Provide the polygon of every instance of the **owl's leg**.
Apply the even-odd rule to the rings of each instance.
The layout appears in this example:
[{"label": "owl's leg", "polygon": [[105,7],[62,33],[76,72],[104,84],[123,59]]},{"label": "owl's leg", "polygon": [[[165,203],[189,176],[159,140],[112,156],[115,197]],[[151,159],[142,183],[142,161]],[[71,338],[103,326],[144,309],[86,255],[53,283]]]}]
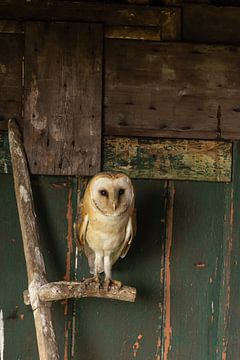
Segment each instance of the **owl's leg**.
[{"label": "owl's leg", "polygon": [[122,284],[121,282],[116,280],[112,280],[111,275],[112,266],[111,261],[110,255],[105,255],[104,258],[104,269],[105,277],[104,286],[106,290],[108,290],[113,286],[117,287],[119,290],[122,286]]},{"label": "owl's leg", "polygon": [[103,254],[101,253],[95,253],[94,270],[94,277],[96,282],[100,283],[99,273],[101,272],[103,260]]}]

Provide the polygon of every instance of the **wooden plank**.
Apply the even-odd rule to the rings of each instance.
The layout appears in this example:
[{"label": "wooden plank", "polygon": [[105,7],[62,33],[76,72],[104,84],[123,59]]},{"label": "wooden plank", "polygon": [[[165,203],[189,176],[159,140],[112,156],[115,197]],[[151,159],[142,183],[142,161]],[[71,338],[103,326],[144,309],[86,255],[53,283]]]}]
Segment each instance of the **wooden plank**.
[{"label": "wooden plank", "polygon": [[[103,169],[111,171],[122,171],[127,172],[130,176],[138,178],[177,179],[212,181],[231,181],[232,151],[232,144],[228,142],[218,141],[180,140],[167,140],[127,138],[115,137],[105,137],[103,144]],[[7,134],[0,134],[0,173],[12,173],[11,162],[7,138]]]},{"label": "wooden plank", "polygon": [[[163,290],[162,259],[165,231],[165,219],[166,185],[164,181],[144,180],[135,180],[134,185],[136,193],[137,225],[137,235],[129,252],[125,258],[118,261],[113,267],[113,278],[122,280],[123,284],[134,284],[137,289],[137,300],[135,304],[121,303],[114,301],[105,301],[101,299],[82,299],[76,303],[76,335],[74,360],[80,359],[84,353],[84,360],[92,360],[107,359],[116,360],[137,359],[141,360],[152,359],[159,359],[162,325],[162,309],[164,298]],[[89,277],[88,268],[85,257],[81,254],[78,265],[78,278]],[[144,264],[144,271],[140,270],[140,264]]]},{"label": "wooden plank", "polygon": [[119,26],[107,26],[106,25],[104,34],[105,38],[126,39],[144,40],[159,41],[161,40],[161,29],[156,27],[141,27]]},{"label": "wooden plank", "polygon": [[216,46],[211,46],[195,44],[177,43],[150,43],[108,39],[105,48],[105,87],[104,110],[104,134],[109,135],[142,136],[209,139],[224,138],[231,139],[240,137],[239,107],[240,89],[239,57],[240,53],[240,47]]},{"label": "wooden plank", "polygon": [[101,101],[102,85],[102,26],[93,24],[33,23],[26,24],[25,57],[25,109],[24,132],[24,142],[30,167],[32,174],[79,175],[91,175],[99,171],[101,158],[101,111],[102,105]]},{"label": "wooden plank", "polygon": [[119,171],[125,172],[131,177],[135,178],[170,179],[187,180],[210,181],[231,181],[231,159],[232,155],[231,151],[232,147],[231,143],[225,142],[205,141],[183,140],[163,140],[149,139],[110,137],[105,139],[103,159],[103,169],[106,171]]},{"label": "wooden plank", "polygon": [[225,194],[226,184],[175,182],[172,192],[174,193],[174,203],[172,207],[172,216],[168,224],[170,235],[167,243],[169,264],[168,273],[170,298],[168,304],[168,326],[169,340],[164,349],[164,360],[183,359],[189,359],[189,353],[191,359],[197,360],[216,359],[225,359],[219,351],[217,342],[218,338],[219,314],[222,309],[220,301],[222,270],[225,255],[223,245],[225,241],[224,227],[226,192]]},{"label": "wooden plank", "polygon": [[16,34],[0,34],[0,130],[7,129],[7,123],[8,119],[12,117],[20,120],[22,115],[22,68],[23,46],[23,36]]},{"label": "wooden plank", "polygon": [[239,20],[240,16],[240,9],[236,7],[231,7],[204,5],[190,4],[183,7],[183,40],[188,41],[212,43],[240,44]]},{"label": "wooden plank", "polygon": [[23,33],[24,31],[24,26],[23,22],[19,21],[18,21],[0,20],[0,33]]},{"label": "wooden plank", "polygon": [[161,26],[164,40],[176,40],[180,38],[181,32],[181,9],[175,8],[165,8],[157,6],[142,6],[122,4],[104,3],[84,1],[75,2],[73,1],[61,1],[55,0],[50,1],[34,0],[29,3],[23,5],[21,4],[13,6],[8,4],[0,3],[0,13],[2,18],[9,19],[40,20],[50,20],[94,22],[102,22],[109,25],[144,26]]},{"label": "wooden plank", "polygon": [[239,285],[240,265],[239,252],[240,248],[239,239],[240,232],[239,219],[240,214],[239,210],[240,190],[240,155],[240,143],[238,142],[234,144],[233,151],[233,182],[226,187],[225,214],[224,224],[225,230],[225,242],[223,245],[224,259],[223,263],[222,276],[220,286],[221,290],[220,307],[218,340],[218,345],[219,353],[222,359],[234,360],[240,358],[240,345],[238,340],[240,335],[239,322],[240,307],[239,302],[240,287]]}]

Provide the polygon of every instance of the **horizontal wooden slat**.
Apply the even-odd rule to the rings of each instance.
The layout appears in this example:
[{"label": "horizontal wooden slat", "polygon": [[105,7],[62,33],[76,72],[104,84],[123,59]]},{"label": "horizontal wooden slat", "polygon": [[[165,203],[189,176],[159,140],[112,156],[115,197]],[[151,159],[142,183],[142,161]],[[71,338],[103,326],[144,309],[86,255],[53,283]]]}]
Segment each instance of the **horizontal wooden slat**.
[{"label": "horizontal wooden slat", "polygon": [[9,19],[42,20],[80,21],[87,22],[102,22],[108,25],[144,26],[161,26],[162,32],[162,38],[165,40],[175,40],[180,39],[181,33],[181,9],[177,8],[166,8],[155,6],[140,6],[136,5],[105,3],[82,1],[77,2],[71,1],[53,1],[34,0],[28,3],[12,6],[5,3],[0,3],[0,13],[2,18]]},{"label": "horizontal wooden slat", "polygon": [[240,33],[239,28],[240,20],[240,8],[236,7],[216,6],[206,5],[190,4],[183,7],[183,40],[188,41],[194,41],[210,43],[240,44]]},{"label": "horizontal wooden slat", "polygon": [[106,26],[104,34],[105,38],[126,39],[147,40],[156,41],[160,41],[161,39],[161,29],[157,27],[141,27],[119,26]]},{"label": "horizontal wooden slat", "polygon": [[232,151],[232,143],[224,142],[193,140],[165,140],[112,137],[105,137],[104,148],[103,169],[106,171],[123,171],[133,178],[170,179],[227,182],[231,181]]},{"label": "horizontal wooden slat", "polygon": [[240,47],[226,46],[216,46],[182,43],[158,43],[107,39],[105,43],[105,88],[104,111],[104,130],[106,135],[137,136],[184,138],[214,139],[218,138],[235,139],[240,139],[240,123],[239,119],[240,105],[240,78],[239,65]]},{"label": "horizontal wooden slat", "polygon": [[[103,170],[112,171],[122,171],[128,173],[131,177],[136,178],[170,179],[183,180],[190,180],[226,182],[231,181],[232,153],[232,144],[228,142],[224,142],[192,140],[140,139],[135,138],[105,137],[103,144]],[[8,141],[6,132],[0,134],[0,173],[12,173],[11,162],[9,151]]]},{"label": "horizontal wooden slat", "polygon": [[0,20],[0,33],[23,33],[24,29],[24,26],[23,22],[19,21],[18,21]]}]

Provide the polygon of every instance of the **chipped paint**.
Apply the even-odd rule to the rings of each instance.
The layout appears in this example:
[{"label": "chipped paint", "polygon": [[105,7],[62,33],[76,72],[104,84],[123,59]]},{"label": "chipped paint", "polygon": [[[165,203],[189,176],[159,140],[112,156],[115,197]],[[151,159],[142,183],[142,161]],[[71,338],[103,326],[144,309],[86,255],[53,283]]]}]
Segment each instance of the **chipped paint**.
[{"label": "chipped paint", "polygon": [[173,220],[173,208],[175,191],[173,182],[169,182],[169,199],[167,211],[167,237],[166,246],[165,269],[166,267],[165,274],[165,312],[165,316],[164,339],[164,347],[163,360],[167,360],[169,351],[171,350],[171,339],[172,335],[171,318],[171,312],[170,314],[171,306],[171,273],[170,264],[171,248],[172,242]]},{"label": "chipped paint", "polygon": [[64,278],[64,280],[69,281],[70,279],[70,270],[71,260],[71,256],[73,249],[73,240],[72,235],[73,219],[72,200],[72,189],[69,189],[68,197],[67,210],[67,214],[66,214],[68,229],[67,240],[68,246],[66,258],[66,270]]},{"label": "chipped paint", "polygon": [[139,349],[140,349],[140,343],[143,337],[143,335],[141,334],[139,334],[136,341],[133,346],[133,356],[136,357]]},{"label": "chipped paint", "polygon": [[19,186],[20,199],[24,201],[26,203],[30,201],[30,199],[27,189],[22,185]]},{"label": "chipped paint", "polygon": [[[67,241],[68,246],[67,250],[66,261],[66,271],[65,273],[64,280],[69,281],[70,281],[71,263],[71,255],[73,251],[73,237],[72,233],[73,223],[73,219],[72,198],[72,190],[70,187],[68,194],[67,212],[66,216],[68,228]],[[66,318],[65,322],[64,335],[64,360],[68,360],[68,352],[69,336],[68,321]],[[68,300],[64,301],[64,316],[66,317],[68,313]]]},{"label": "chipped paint", "polygon": [[0,360],[3,360],[4,350],[4,327],[3,312],[1,308],[0,313]]}]

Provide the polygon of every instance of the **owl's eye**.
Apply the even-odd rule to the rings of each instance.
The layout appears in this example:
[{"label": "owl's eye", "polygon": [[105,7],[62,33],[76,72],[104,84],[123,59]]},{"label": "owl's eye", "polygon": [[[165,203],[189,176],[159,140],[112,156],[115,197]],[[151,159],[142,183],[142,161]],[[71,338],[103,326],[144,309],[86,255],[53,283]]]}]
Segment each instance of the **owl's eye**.
[{"label": "owl's eye", "polygon": [[107,196],[106,197],[108,196],[108,192],[105,190],[100,190],[100,194],[103,196]]},{"label": "owl's eye", "polygon": [[124,189],[120,189],[119,192],[119,196],[123,195],[125,191]]}]

